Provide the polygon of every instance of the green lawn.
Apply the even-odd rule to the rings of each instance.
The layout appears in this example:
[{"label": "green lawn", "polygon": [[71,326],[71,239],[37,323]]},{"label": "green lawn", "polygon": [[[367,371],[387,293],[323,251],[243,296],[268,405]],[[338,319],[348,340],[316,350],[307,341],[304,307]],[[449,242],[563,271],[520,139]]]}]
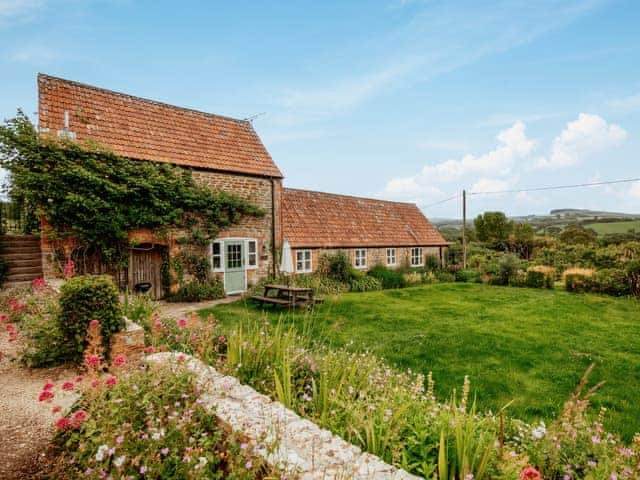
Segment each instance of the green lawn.
[{"label": "green lawn", "polygon": [[597,223],[593,223],[585,225],[585,227],[590,228],[594,230],[600,235],[622,233],[626,233],[630,230],[640,231],[640,220],[634,220],[630,221],[608,222]]},{"label": "green lawn", "polygon": [[[610,410],[608,426],[629,439],[640,427],[640,301],[551,291],[457,283],[444,284],[378,292],[346,294],[317,308],[313,314],[272,312],[267,306],[269,320],[276,321],[280,316],[301,325],[310,314],[317,339],[336,345],[346,345],[350,348],[372,350],[398,366],[424,372],[432,371],[440,397],[445,398],[452,389],[461,386],[465,374],[469,375],[480,406],[494,410],[513,400],[509,410],[512,415],[529,420],[555,417],[590,362],[597,364],[592,380],[607,382],[594,400],[595,407],[605,406]],[[213,312],[226,328],[244,320],[265,315],[261,309],[243,301],[214,308]]]}]

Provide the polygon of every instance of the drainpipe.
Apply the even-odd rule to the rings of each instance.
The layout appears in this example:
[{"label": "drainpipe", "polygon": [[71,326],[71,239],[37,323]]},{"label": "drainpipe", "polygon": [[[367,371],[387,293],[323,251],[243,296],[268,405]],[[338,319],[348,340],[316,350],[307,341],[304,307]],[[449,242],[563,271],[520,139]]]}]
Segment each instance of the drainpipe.
[{"label": "drainpipe", "polygon": [[276,275],[277,262],[276,259],[276,236],[275,232],[276,226],[276,217],[275,194],[275,181],[274,177],[271,177],[271,206],[272,210],[271,215],[271,228],[272,264],[272,268],[273,276],[275,279]]}]

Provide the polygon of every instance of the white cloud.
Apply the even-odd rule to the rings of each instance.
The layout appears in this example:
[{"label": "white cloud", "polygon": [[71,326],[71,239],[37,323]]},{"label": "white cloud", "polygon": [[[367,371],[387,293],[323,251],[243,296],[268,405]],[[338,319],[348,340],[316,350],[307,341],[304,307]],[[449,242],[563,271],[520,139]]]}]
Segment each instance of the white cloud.
[{"label": "white cloud", "polygon": [[493,150],[479,155],[467,154],[458,159],[452,159],[431,165],[425,165],[420,173],[414,176],[393,178],[387,182],[381,196],[402,199],[412,198],[417,199],[419,203],[428,203],[442,198],[446,192],[460,189],[462,184],[473,185],[472,190],[487,191],[502,190],[510,187],[517,178],[513,173],[514,167],[517,161],[525,158],[534,150],[535,142],[526,136],[525,125],[521,122],[516,122],[512,127],[500,131],[496,137],[498,144]]},{"label": "white cloud", "polygon": [[632,198],[640,200],[640,182],[634,182],[631,186],[629,190],[629,194]]},{"label": "white cloud", "polygon": [[5,19],[15,19],[27,16],[37,10],[44,5],[44,0],[0,0],[0,20]]},{"label": "white cloud", "polygon": [[6,58],[10,61],[20,63],[25,63],[35,65],[42,65],[51,63],[59,59],[59,54],[48,46],[36,45],[29,45],[17,49],[10,53]]},{"label": "white cloud", "polygon": [[577,119],[568,123],[566,127],[554,141],[549,157],[537,159],[533,168],[542,169],[557,169],[574,165],[580,163],[582,158],[621,144],[627,138],[627,131],[615,124],[608,124],[602,117],[592,114],[580,113]]},{"label": "white cloud", "polygon": [[621,98],[615,99],[608,102],[609,107],[617,111],[627,113],[625,112],[640,111],[640,93],[636,94]]}]

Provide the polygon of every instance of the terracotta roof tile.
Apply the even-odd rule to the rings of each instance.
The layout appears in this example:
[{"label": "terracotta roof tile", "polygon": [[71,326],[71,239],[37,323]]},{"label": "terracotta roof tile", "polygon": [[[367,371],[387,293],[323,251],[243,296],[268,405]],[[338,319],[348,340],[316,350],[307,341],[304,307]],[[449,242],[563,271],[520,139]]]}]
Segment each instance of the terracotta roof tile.
[{"label": "terracotta roof tile", "polygon": [[415,204],[394,202],[294,189],[283,189],[282,212],[283,238],[289,241],[292,247],[317,247],[322,248],[404,246],[436,246],[448,245],[437,229],[432,225]]},{"label": "terracotta roof tile", "polygon": [[282,178],[281,173],[249,122],[178,107],[40,74],[38,78],[39,104],[39,128],[56,132],[64,128],[64,111],[69,112],[69,129],[76,134],[78,141],[90,139],[113,150],[117,154],[130,158],[171,163],[186,166]]}]

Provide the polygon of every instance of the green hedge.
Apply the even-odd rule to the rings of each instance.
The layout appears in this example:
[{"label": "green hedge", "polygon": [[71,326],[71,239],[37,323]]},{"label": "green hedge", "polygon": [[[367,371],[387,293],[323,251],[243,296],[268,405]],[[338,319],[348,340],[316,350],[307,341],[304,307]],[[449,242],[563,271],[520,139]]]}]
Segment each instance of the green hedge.
[{"label": "green hedge", "polygon": [[383,289],[403,288],[407,286],[407,283],[402,272],[398,270],[393,270],[381,265],[375,265],[368,273],[368,275],[379,280]]},{"label": "green hedge", "polygon": [[71,360],[80,360],[86,347],[86,336],[89,322],[94,319],[100,322],[104,346],[107,350],[111,336],[123,328],[124,322],[119,302],[118,291],[110,276],[106,275],[95,276],[86,275],[75,277],[69,280],[62,286],[59,300],[60,310],[58,318],[58,325],[63,336],[70,348],[70,354]]},{"label": "green hedge", "polygon": [[224,297],[224,287],[221,281],[217,278],[211,278],[205,281],[191,281],[180,285],[177,291],[170,293],[167,297],[167,301],[172,302],[197,302],[209,300],[219,299]]}]

